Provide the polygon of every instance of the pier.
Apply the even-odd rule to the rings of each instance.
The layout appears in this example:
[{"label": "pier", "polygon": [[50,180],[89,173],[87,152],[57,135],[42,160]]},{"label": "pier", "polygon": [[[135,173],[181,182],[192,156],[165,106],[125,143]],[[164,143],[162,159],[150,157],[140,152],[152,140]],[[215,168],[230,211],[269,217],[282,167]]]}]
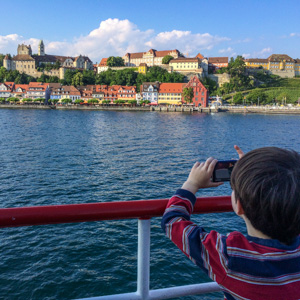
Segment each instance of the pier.
[{"label": "pier", "polygon": [[94,111],[98,110],[107,111],[143,111],[147,112],[151,111],[156,112],[170,112],[193,113],[222,113],[257,114],[300,114],[300,106],[229,106],[207,107],[181,106],[167,105],[149,106],[139,106],[117,105],[72,105],[52,105],[34,104],[30,105],[24,104],[0,104],[0,108],[9,109],[42,109],[49,110],[53,109],[62,110],[82,110],[86,111],[90,110]]}]

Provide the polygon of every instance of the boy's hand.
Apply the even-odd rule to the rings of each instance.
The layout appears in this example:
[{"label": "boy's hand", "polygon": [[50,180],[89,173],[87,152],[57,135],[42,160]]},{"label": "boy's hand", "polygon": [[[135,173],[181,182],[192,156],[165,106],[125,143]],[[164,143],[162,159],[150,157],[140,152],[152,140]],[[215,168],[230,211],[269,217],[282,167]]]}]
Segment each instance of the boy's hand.
[{"label": "boy's hand", "polygon": [[235,145],[234,146],[234,147],[237,152],[239,156],[239,158],[242,158],[244,156],[244,152],[241,150],[239,146]]},{"label": "boy's hand", "polygon": [[192,169],[186,182],[183,184],[182,189],[185,189],[195,194],[198,190],[198,189],[203,188],[215,187],[219,186],[223,184],[223,182],[212,182],[211,179],[214,168],[217,162],[217,160],[211,157],[207,159],[205,163],[203,161],[202,163],[196,162],[192,168]]}]

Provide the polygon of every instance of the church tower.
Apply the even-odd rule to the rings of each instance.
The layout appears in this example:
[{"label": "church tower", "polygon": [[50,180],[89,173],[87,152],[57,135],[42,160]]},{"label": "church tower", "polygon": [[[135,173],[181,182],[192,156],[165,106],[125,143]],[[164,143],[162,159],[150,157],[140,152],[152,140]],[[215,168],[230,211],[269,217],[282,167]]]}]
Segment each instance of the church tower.
[{"label": "church tower", "polygon": [[45,54],[45,49],[44,45],[43,40],[41,40],[38,47],[38,55],[40,56],[44,56]]}]

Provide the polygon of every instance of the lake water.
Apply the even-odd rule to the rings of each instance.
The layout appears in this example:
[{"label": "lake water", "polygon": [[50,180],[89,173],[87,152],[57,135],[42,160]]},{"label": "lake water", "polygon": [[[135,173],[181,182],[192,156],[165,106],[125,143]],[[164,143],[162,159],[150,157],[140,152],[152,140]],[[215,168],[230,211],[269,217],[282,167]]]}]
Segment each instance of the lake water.
[{"label": "lake water", "polygon": [[[211,155],[219,159],[238,158],[232,146],[238,144],[245,152],[261,146],[275,146],[293,148],[300,153],[300,116],[272,115],[233,115],[224,113],[204,114],[141,112],[10,110],[1,109],[0,114],[0,201],[3,208],[9,207],[100,202],[168,198],[185,180],[191,167],[196,160],[204,160]],[[111,221],[0,229],[1,246],[0,275],[0,299],[72,299],[117,293],[132,292],[136,291],[137,220]],[[209,281],[205,274],[191,262],[165,237],[160,228],[160,218],[153,218],[151,224],[151,289]],[[194,220],[208,230],[215,229],[223,233],[235,230],[246,232],[242,220],[231,213],[192,216]],[[230,195],[230,187],[228,183],[218,188],[205,190],[197,195]],[[185,297],[181,299],[223,299],[220,293],[212,295]]]}]

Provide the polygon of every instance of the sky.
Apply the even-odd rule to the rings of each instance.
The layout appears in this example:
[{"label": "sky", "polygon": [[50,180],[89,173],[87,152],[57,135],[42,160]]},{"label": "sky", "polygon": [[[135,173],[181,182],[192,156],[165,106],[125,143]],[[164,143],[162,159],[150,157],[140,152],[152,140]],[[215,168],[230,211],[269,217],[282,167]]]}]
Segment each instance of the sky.
[{"label": "sky", "polygon": [[207,57],[218,57],[222,56],[233,57],[240,55],[246,58],[266,58],[272,54],[286,54],[294,58],[300,58],[300,0],[294,0],[186,0],[182,1],[156,0],[147,1],[141,0],[116,0],[108,1],[96,0],[92,1],[48,0],[43,1],[37,0],[12,0],[8,1],[0,0],[1,7],[0,28],[0,53],[16,55],[18,44],[31,45],[33,53],[37,53],[40,39],[44,41],[46,54],[69,56],[87,55],[94,63],[99,63],[102,58],[113,56],[123,56],[129,52],[145,52],[152,48],[158,50],[170,50],[177,49],[187,57],[193,57],[199,53]]}]

